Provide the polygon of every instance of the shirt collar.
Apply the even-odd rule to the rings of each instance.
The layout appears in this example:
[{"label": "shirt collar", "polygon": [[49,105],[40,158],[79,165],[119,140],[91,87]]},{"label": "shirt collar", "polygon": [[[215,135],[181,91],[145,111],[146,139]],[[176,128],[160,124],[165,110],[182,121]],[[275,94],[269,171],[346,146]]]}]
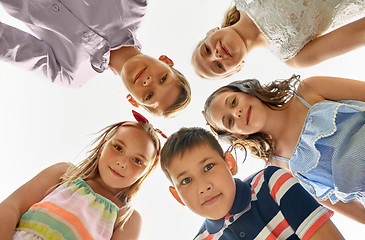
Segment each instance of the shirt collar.
[{"label": "shirt collar", "polygon": [[234,201],[231,209],[229,213],[224,217],[220,219],[216,220],[206,219],[204,223],[205,228],[206,228],[209,233],[210,234],[214,234],[221,230],[225,222],[225,221],[238,214],[241,215],[245,212],[249,210],[251,208],[249,208],[251,200],[251,187],[249,183],[241,181],[242,180],[236,179],[235,178],[236,192],[236,193]]}]

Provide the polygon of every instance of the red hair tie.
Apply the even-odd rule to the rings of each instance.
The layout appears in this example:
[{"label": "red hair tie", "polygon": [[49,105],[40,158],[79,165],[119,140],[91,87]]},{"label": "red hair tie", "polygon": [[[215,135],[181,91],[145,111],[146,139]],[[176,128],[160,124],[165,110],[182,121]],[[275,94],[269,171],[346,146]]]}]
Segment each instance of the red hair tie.
[{"label": "red hair tie", "polygon": [[[144,117],[144,116],[137,112],[133,110],[132,111],[133,115],[137,122],[140,123],[145,124],[150,122]],[[163,137],[167,139],[167,136],[159,129],[155,128],[156,133],[157,132]]]}]

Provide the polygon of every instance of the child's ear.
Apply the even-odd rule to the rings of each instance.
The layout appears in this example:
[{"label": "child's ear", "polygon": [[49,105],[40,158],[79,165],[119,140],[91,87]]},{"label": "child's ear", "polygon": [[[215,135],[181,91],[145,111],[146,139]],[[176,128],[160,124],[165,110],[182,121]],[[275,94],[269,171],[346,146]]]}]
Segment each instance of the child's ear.
[{"label": "child's ear", "polygon": [[168,57],[165,55],[161,55],[159,58],[160,61],[162,61],[171,67],[175,66],[174,65],[173,61]]},{"label": "child's ear", "polygon": [[127,98],[128,102],[135,107],[139,108],[137,107],[139,107],[139,103],[133,98],[131,94],[128,94],[126,98]]},{"label": "child's ear", "polygon": [[170,186],[169,189],[170,192],[177,201],[184,206],[185,206],[185,205],[181,199],[177,191],[174,187]]},{"label": "child's ear", "polygon": [[238,65],[236,66],[235,71],[237,73],[241,71],[245,62],[243,59],[242,62]]},{"label": "child's ear", "polygon": [[230,152],[225,152],[224,156],[226,163],[228,166],[232,174],[232,175],[236,175],[238,171],[237,163],[233,156]]},{"label": "child's ear", "polygon": [[218,27],[216,27],[208,31],[206,35],[208,36],[217,31],[221,28]]}]

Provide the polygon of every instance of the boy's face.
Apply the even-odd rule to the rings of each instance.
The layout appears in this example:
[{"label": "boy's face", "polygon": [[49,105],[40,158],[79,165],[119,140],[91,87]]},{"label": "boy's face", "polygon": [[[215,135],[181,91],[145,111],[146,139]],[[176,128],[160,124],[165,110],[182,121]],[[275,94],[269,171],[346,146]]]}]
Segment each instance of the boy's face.
[{"label": "boy's face", "polygon": [[168,64],[161,60],[156,59],[143,54],[138,55],[133,57],[126,62],[123,67],[121,76],[125,86],[138,102],[143,105],[157,110],[158,113],[162,113],[175,103],[180,93],[180,87],[177,83],[177,77]]},{"label": "boy's face", "polygon": [[206,218],[216,220],[222,218],[228,213],[232,206],[234,201],[236,190],[235,183],[228,166],[224,159],[219,154],[219,153],[206,144],[202,144],[195,147],[190,151],[185,152],[183,157],[177,156],[172,160],[169,166],[169,172],[175,187],[180,197],[187,207],[197,214]]}]

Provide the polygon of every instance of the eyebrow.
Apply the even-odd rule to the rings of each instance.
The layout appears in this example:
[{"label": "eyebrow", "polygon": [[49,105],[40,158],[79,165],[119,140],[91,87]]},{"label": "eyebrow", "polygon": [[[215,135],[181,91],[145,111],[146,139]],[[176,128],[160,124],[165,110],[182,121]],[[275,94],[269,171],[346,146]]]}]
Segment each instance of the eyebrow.
[{"label": "eyebrow", "polygon": [[[207,157],[205,158],[198,163],[201,165],[202,165],[207,161],[213,157]],[[180,179],[179,178],[187,173],[187,171],[185,171],[181,172],[181,173],[177,175],[176,179]]]}]

